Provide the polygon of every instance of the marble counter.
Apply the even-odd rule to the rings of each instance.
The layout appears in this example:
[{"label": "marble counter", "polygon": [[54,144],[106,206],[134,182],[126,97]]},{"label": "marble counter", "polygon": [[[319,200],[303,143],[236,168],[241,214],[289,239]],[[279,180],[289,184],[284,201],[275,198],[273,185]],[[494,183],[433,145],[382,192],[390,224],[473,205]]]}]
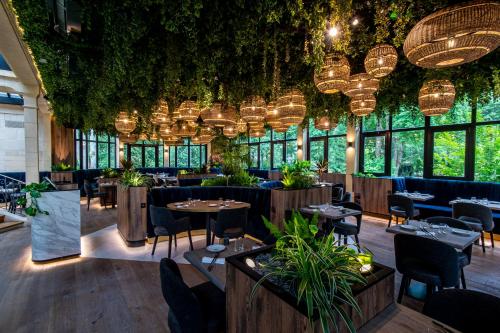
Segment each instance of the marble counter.
[{"label": "marble counter", "polygon": [[32,261],[44,261],[71,256],[78,255],[81,253],[80,237],[81,233],[80,202],[80,190],[67,191],[43,192],[42,197],[37,199],[40,209],[47,211],[49,215],[39,213],[31,219],[32,247]]}]

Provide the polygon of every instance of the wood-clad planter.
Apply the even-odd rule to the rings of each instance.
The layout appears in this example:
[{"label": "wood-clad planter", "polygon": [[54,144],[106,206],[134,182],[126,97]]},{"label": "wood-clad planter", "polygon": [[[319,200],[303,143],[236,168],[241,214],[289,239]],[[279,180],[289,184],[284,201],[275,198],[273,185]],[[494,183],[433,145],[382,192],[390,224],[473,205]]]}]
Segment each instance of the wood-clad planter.
[{"label": "wood-clad planter", "polygon": [[[258,273],[248,267],[243,261],[248,257],[253,257],[262,252],[269,251],[269,248],[262,248],[251,252],[226,258],[227,265],[226,280],[226,309],[227,331],[232,333],[273,332],[321,332],[319,320],[315,321],[313,327],[309,324],[306,310],[303,304],[297,305],[296,297],[269,281],[265,281],[258,289],[251,304],[249,296],[255,284],[261,277]],[[353,295],[361,309],[361,315],[345,304],[344,309],[352,319],[357,330],[394,302],[394,270],[379,264],[374,264],[372,274],[365,275],[369,284],[362,286],[353,286]],[[339,318],[337,322],[341,333],[348,332],[346,325]],[[333,326],[330,331],[336,332]]]},{"label": "wood-clad planter", "polygon": [[346,181],[346,176],[345,174],[335,173],[323,173],[320,177],[320,181],[335,184],[344,184],[345,187]]},{"label": "wood-clad planter", "polygon": [[364,211],[376,214],[384,215],[388,215],[387,195],[392,189],[392,179],[388,178],[376,178],[354,177],[353,175],[353,191],[355,194],[355,198],[359,198],[359,202]]},{"label": "wood-clad planter", "polygon": [[329,186],[323,186],[321,187],[313,187],[309,189],[291,190],[277,189],[273,189],[271,193],[271,221],[280,228],[283,228],[283,221],[285,217],[285,211],[294,209],[297,210],[312,204],[321,204],[330,203],[332,199],[332,188]]},{"label": "wood-clad planter", "polygon": [[54,171],[52,172],[51,173],[51,181],[55,183],[74,183],[73,178],[73,171]]},{"label": "wood-clad planter", "polygon": [[118,186],[117,191],[118,218],[117,227],[120,234],[128,246],[133,247],[145,245],[146,234],[147,212],[147,187],[130,187]]},{"label": "wood-clad planter", "polygon": [[80,242],[81,229],[80,208],[80,190],[68,191],[41,192],[41,197],[37,199],[38,206],[42,210],[48,212],[48,215],[40,213],[30,218],[31,222],[32,248],[32,260],[38,262],[79,255],[81,251]]}]

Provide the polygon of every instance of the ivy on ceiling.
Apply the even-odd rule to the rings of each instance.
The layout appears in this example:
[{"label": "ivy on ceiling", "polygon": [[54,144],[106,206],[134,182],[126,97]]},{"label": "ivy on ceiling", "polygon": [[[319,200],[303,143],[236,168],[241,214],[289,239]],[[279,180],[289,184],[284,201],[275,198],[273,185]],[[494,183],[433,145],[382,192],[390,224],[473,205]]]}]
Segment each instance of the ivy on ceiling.
[{"label": "ivy on ceiling", "polygon": [[[135,110],[146,119],[160,98],[167,99],[171,109],[187,98],[194,98],[206,105],[218,99],[237,105],[249,94],[260,94],[270,101],[283,87],[298,86],[306,96],[308,116],[318,116],[327,112],[339,118],[348,114],[348,98],[341,94],[323,95],[314,86],[313,71],[321,66],[325,52],[335,51],[346,54],[351,64],[351,73],[364,72],[363,61],[368,50],[378,43],[385,42],[395,45],[399,53],[398,64],[394,72],[382,80],[377,96],[377,113],[397,111],[401,105],[417,105],[418,92],[425,78],[447,77],[456,85],[458,99],[467,95],[473,100],[489,96],[488,91],[500,96],[500,72],[497,50],[475,62],[443,70],[426,70],[408,63],[402,51],[402,44],[411,27],[423,17],[456,1],[430,0],[379,0],[369,1],[333,0],[245,0],[172,0],[136,0],[78,1],[81,11],[81,32],[61,33],[55,29],[45,0],[12,0],[27,42],[33,52],[56,117],[64,126],[112,132],[115,116],[122,110]],[[332,39],[325,33],[332,24],[339,28],[339,38]],[[355,17],[359,22],[355,27],[351,24]]]}]

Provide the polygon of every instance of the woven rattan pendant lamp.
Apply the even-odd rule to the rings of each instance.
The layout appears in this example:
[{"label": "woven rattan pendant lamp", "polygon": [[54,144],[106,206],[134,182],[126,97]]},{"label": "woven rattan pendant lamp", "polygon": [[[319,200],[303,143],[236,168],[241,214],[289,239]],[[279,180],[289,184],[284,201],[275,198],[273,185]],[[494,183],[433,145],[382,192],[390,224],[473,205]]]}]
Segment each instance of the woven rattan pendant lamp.
[{"label": "woven rattan pendant lamp", "polygon": [[350,70],[350,66],[346,57],[332,54],[328,54],[325,58],[322,66],[319,72],[314,74],[314,82],[319,91],[326,94],[332,94],[344,90],[349,82]]},{"label": "woven rattan pendant lamp", "polygon": [[118,116],[115,121],[115,127],[118,132],[125,134],[129,134],[136,129],[136,121],[135,117],[131,116],[126,112],[120,112]]},{"label": "woven rattan pendant lamp", "polygon": [[280,119],[279,118],[279,112],[276,106],[276,102],[275,101],[271,101],[267,106],[267,108],[265,120],[268,125],[274,130],[277,131],[277,129],[285,128],[285,132],[288,128],[288,126],[283,125]]},{"label": "woven rattan pendant lamp", "polygon": [[208,107],[201,110],[201,117],[204,123],[209,126],[214,127],[223,127],[227,125],[235,125],[237,121],[237,115],[236,110],[233,106],[225,105],[219,103],[215,103],[210,107]]},{"label": "woven rattan pendant lamp", "polygon": [[358,74],[352,75],[345,91],[344,92],[347,96],[351,97],[373,94],[379,89],[379,80],[366,73],[362,73]]},{"label": "woven rattan pendant lamp", "polygon": [[476,60],[496,49],[500,44],[500,3],[493,1],[472,1],[448,7],[438,11],[426,17],[416,24],[409,33],[403,45],[404,52],[409,61],[418,66],[426,68],[440,68],[459,65]]},{"label": "woven rattan pendant lamp", "polygon": [[424,83],[419,92],[419,97],[418,99],[421,112],[426,116],[438,116],[447,113],[453,105],[455,98],[455,89],[453,84],[448,80],[432,80],[424,82]]},{"label": "woven rattan pendant lamp", "polygon": [[240,107],[240,115],[241,119],[247,123],[250,128],[256,127],[260,127],[263,125],[266,114],[267,107],[265,101],[262,97],[258,96],[250,96],[243,101]]},{"label": "woven rattan pendant lamp", "polygon": [[392,72],[396,66],[398,57],[396,49],[392,45],[386,44],[379,44],[369,50],[365,58],[364,63],[366,72],[373,77],[378,78],[384,77]]},{"label": "woven rattan pendant lamp", "polygon": [[350,106],[351,112],[355,115],[360,117],[369,115],[370,113],[374,111],[376,104],[376,97],[372,94],[367,94],[365,95],[357,95],[350,100]]},{"label": "woven rattan pendant lamp", "polygon": [[165,124],[170,122],[170,118],[168,105],[166,101],[162,100],[161,99],[151,116],[150,121],[153,125],[158,125]]},{"label": "woven rattan pendant lamp", "polygon": [[306,105],[305,98],[301,91],[292,87],[291,89],[285,89],[282,95],[278,97],[276,106],[278,110],[279,119],[283,125],[289,127],[289,126],[298,125],[302,122],[305,116],[306,112]]},{"label": "woven rattan pendant lamp", "polygon": [[320,117],[316,117],[314,120],[314,127],[319,130],[322,130],[327,131],[332,129],[336,127],[337,125],[337,123],[330,118],[332,117],[326,116],[322,116]]},{"label": "woven rattan pendant lamp", "polygon": [[192,123],[196,122],[200,114],[200,110],[199,106],[196,102],[189,100],[188,100],[181,103],[177,110],[179,115],[179,120],[188,121],[186,122]]}]

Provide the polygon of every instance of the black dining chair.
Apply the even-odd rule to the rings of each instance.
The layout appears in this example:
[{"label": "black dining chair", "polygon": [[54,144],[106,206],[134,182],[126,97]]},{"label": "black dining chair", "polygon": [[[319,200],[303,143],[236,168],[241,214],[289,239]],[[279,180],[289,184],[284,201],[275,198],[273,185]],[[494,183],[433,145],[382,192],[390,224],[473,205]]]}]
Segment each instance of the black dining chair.
[{"label": "black dining chair", "polygon": [[220,290],[211,283],[207,282],[190,288],[184,282],[177,264],[172,259],[162,258],[160,264],[160,273],[162,294],[169,307],[168,320],[169,329],[172,333],[201,332],[213,333],[224,331],[225,323],[225,293]]},{"label": "black dining chair", "polygon": [[[339,221],[333,223],[334,232],[339,235],[339,243],[344,236],[344,244],[347,245],[347,241],[349,236],[354,236],[358,249],[360,245],[358,235],[359,235],[362,221],[362,214],[354,216],[356,219],[356,224],[351,224],[353,223],[346,222],[345,218]],[[357,210],[363,212],[362,207],[358,204],[351,202],[344,202],[340,204],[341,206],[348,209]]]},{"label": "black dining chair", "polygon": [[393,215],[396,217],[396,224],[398,224],[398,219],[403,217],[405,223],[408,219],[412,219],[416,217],[420,214],[419,210],[414,208],[413,200],[407,197],[399,195],[393,194],[389,194],[388,197],[389,219],[388,226],[389,228],[391,225]]},{"label": "black dining chair", "polygon": [[343,196],[344,192],[343,186],[340,184],[341,185],[336,185],[332,186],[332,203],[337,203],[341,201]]},{"label": "black dining chair", "polygon": [[494,237],[493,235],[494,223],[491,209],[483,205],[478,204],[474,203],[464,202],[457,202],[452,205],[452,214],[453,218],[458,219],[470,226],[472,230],[481,233],[481,241],[483,253],[485,252],[484,232],[489,232],[492,248],[494,248]]},{"label": "black dining chair", "polygon": [[[440,224],[445,224],[452,228],[470,231],[472,230],[467,224],[460,220],[454,219],[449,217],[439,216],[431,217],[426,219],[427,223],[439,225]],[[462,287],[466,290],[466,284],[464,271],[464,267],[470,265],[472,256],[472,245],[471,245],[461,251],[457,251],[460,270]]]},{"label": "black dining chair", "polygon": [[497,321],[500,316],[500,298],[484,293],[476,291],[459,289],[447,289],[436,293],[427,300],[423,308],[423,314],[464,333],[489,332],[496,331]]},{"label": "black dining chair", "polygon": [[[91,200],[95,198],[102,198],[108,195],[104,192],[100,192],[96,191],[88,181],[84,181],[84,190],[86,195],[87,201],[87,209],[89,212],[90,204]],[[104,205],[106,209],[106,200],[104,200]]]},{"label": "black dining chair", "polygon": [[440,289],[459,286],[459,274],[458,255],[456,250],[452,247],[440,241],[409,234],[396,234],[394,238],[396,265],[397,270],[402,274],[402,278],[397,301],[401,304],[402,298],[408,288],[412,279],[420,282],[426,284],[427,298],[434,292],[435,288]]},{"label": "black dining chair", "polygon": [[168,236],[169,238],[168,258],[171,258],[172,238],[174,238],[175,246],[177,248],[177,239],[176,235],[181,232],[186,232],[187,230],[191,250],[193,250],[193,246],[191,234],[191,225],[189,217],[184,217],[179,219],[175,219],[171,211],[164,207],[159,207],[152,205],[149,206],[150,212],[151,222],[154,227],[155,238],[152,253],[154,255],[159,236]]},{"label": "black dining chair", "polygon": [[221,209],[217,214],[216,220],[211,220],[212,244],[215,242],[215,237],[221,239],[225,238],[232,239],[244,237],[246,229],[248,214],[248,208],[240,208],[236,209]]}]

